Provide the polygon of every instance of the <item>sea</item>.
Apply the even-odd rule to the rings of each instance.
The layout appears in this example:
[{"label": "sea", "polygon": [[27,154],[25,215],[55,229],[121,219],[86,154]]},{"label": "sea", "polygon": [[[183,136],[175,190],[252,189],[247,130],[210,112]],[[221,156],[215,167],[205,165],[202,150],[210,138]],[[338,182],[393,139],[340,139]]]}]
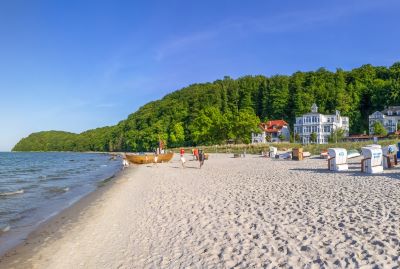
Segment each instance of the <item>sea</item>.
[{"label": "sea", "polygon": [[122,159],[108,154],[96,153],[34,153],[12,152],[0,152],[0,255],[24,240],[28,234],[42,223],[77,201],[84,196],[102,186],[122,169]]}]

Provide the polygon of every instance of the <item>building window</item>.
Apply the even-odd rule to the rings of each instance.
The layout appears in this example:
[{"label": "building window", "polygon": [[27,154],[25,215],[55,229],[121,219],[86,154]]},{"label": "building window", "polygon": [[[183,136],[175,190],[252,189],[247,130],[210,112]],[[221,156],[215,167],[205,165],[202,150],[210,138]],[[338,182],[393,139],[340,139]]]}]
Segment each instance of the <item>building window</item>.
[{"label": "building window", "polygon": [[388,113],[389,117],[390,116],[393,114],[391,110],[389,110]]}]

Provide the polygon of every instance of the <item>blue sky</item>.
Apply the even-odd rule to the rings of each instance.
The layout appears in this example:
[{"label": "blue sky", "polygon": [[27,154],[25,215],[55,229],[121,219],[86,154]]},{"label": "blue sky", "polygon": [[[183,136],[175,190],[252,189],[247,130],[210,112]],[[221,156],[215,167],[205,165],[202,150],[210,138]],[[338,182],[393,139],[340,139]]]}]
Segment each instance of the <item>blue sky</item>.
[{"label": "blue sky", "polygon": [[31,133],[43,130],[61,130],[79,133],[88,129],[115,124],[149,101],[162,98],[165,94],[197,82],[213,81],[227,75],[235,78],[245,75],[258,75],[291,74],[296,71],[308,71],[323,67],[333,70],[338,67],[348,70],[367,63],[388,66],[400,60],[400,0],[384,0],[286,1],[282,0],[218,1],[105,1],[101,0],[67,1],[14,0],[0,2],[0,151],[10,150],[14,144]]}]

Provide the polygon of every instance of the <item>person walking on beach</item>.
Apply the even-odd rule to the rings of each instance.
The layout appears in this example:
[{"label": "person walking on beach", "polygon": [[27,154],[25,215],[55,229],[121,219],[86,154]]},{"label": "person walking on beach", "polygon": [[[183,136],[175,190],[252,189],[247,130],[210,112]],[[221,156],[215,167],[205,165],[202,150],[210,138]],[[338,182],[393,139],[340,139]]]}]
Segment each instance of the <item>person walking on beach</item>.
[{"label": "person walking on beach", "polygon": [[202,166],[203,166],[205,157],[203,150],[200,149],[198,153],[198,161],[199,159],[200,167],[199,166],[200,170]]},{"label": "person walking on beach", "polygon": [[181,163],[183,168],[185,168],[185,163],[186,161],[184,157],[184,152],[185,152],[183,148],[181,148],[180,151],[180,157]]}]

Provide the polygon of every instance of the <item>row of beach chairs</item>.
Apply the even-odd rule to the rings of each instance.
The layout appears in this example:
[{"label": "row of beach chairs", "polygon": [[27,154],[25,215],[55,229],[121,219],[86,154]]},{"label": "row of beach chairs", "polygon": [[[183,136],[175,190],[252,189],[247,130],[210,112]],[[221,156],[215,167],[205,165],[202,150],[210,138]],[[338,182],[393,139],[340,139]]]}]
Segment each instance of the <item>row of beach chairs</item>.
[{"label": "row of beach chairs", "polygon": [[[370,145],[361,148],[363,158],[361,161],[361,172],[370,173],[381,173],[385,169],[391,168],[397,165],[397,149],[395,145],[390,145],[382,148],[380,145]],[[347,150],[343,148],[329,148],[328,151],[328,169],[332,171],[344,171],[348,170],[347,157]]]}]

